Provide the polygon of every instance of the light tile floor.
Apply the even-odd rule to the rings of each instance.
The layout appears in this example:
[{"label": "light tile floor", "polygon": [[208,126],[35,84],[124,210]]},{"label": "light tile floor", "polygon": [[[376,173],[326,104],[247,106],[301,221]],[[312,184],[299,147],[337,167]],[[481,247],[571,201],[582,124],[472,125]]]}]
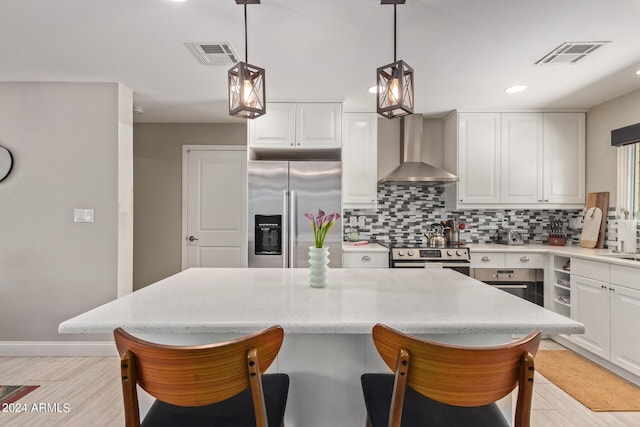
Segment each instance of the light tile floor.
[{"label": "light tile floor", "polygon": [[[27,384],[36,384],[41,386],[18,402],[26,408],[24,413],[0,413],[0,427],[44,427],[61,426],[122,427],[124,424],[119,377],[119,359],[112,357],[0,357],[0,384],[10,385]],[[531,426],[536,427],[558,426],[563,427],[577,427],[604,426],[609,427],[640,426],[640,412],[592,412],[551,383],[542,376],[537,374],[534,389],[532,419]],[[540,349],[564,349],[560,345],[544,339]],[[50,405],[42,411],[31,411],[34,404],[43,403]],[[69,411],[65,411],[64,403],[69,405]]]}]

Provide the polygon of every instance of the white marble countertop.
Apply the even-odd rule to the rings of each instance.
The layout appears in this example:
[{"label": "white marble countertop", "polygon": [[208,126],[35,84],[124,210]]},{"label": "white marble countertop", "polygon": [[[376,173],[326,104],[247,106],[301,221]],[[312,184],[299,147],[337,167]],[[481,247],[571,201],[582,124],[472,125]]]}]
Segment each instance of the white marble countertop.
[{"label": "white marble countertop", "polygon": [[248,333],[276,324],[282,325],[288,334],[369,334],[374,323],[381,322],[409,333],[420,334],[514,334],[527,333],[537,328],[546,333],[584,333],[583,325],[471,278],[447,269],[331,269],[327,288],[317,289],[308,287],[308,269],[194,269],[182,272],[61,323],[58,331],[62,333],[110,333],[120,325],[133,333]]},{"label": "white marble countertop", "polygon": [[380,244],[376,243],[370,243],[372,242],[366,244],[356,245],[352,242],[343,242],[342,248],[344,252],[384,252],[389,253],[389,248]]},{"label": "white marble countertop", "polygon": [[[552,246],[540,244],[526,244],[518,246],[514,245],[490,244],[471,244],[467,246],[470,248],[471,253],[497,253],[520,252],[547,253],[557,255],[587,259],[595,261],[640,268],[640,261],[617,258],[626,255],[614,252],[610,249],[594,249],[584,248],[576,245],[556,246]],[[632,256],[634,254],[626,254]]]}]

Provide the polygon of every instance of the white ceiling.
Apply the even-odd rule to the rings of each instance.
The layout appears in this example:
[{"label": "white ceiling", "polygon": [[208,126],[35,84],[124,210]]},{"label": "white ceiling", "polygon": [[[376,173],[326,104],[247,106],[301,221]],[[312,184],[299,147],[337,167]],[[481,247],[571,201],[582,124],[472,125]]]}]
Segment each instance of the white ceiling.
[{"label": "white ceiling", "polygon": [[[640,88],[640,77],[634,73],[640,66],[640,0],[409,0],[398,8],[398,56],[415,69],[415,111],[431,116],[441,116],[453,109],[496,109],[587,108]],[[4,0],[0,3],[0,81],[56,81],[89,82],[119,81],[134,90],[134,104],[144,108],[144,114],[135,114],[135,122],[234,122],[227,114],[227,66],[202,66],[184,43],[229,41],[244,58],[243,11],[233,0],[188,0],[182,4],[164,0]],[[344,100],[345,109],[375,111],[375,97],[366,90],[375,83],[375,69],[393,61],[393,6],[381,5],[379,0],[263,0],[261,5],[248,5],[249,62],[266,69],[267,99],[317,99]],[[576,64],[534,65],[537,60],[565,41],[604,41],[611,42]],[[510,96],[502,91],[516,82],[528,85],[529,90]]]}]

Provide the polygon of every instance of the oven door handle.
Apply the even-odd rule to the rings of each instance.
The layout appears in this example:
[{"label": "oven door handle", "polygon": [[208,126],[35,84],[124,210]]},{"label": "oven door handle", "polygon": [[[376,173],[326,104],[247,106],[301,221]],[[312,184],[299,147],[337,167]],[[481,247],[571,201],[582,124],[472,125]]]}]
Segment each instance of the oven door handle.
[{"label": "oven door handle", "polygon": [[424,268],[427,263],[405,262],[394,262],[393,264],[393,268]]},{"label": "oven door handle", "polygon": [[491,285],[499,289],[527,289],[527,285]]},{"label": "oven door handle", "polygon": [[393,268],[454,268],[463,267],[461,268],[469,267],[471,263],[457,263],[435,262],[422,262],[424,263],[416,262],[405,262],[397,261],[392,264]]}]

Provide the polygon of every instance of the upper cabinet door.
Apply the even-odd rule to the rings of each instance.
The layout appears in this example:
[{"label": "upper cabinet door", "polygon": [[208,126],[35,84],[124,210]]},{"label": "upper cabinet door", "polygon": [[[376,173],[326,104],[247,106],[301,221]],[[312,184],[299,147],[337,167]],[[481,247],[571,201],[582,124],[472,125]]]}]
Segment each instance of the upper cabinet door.
[{"label": "upper cabinet door", "polygon": [[458,203],[500,203],[500,113],[460,113],[459,118],[458,151],[458,170],[459,182]]},{"label": "upper cabinet door", "polygon": [[544,113],[544,203],[568,203],[583,204],[585,200],[585,113]]},{"label": "upper cabinet door", "polygon": [[297,147],[304,148],[322,149],[329,148],[341,148],[341,120],[342,112],[341,104],[337,103],[299,103],[295,104],[297,125],[296,130],[296,141]]},{"label": "upper cabinet door", "polygon": [[503,113],[501,117],[502,122],[501,165],[501,202],[506,203],[542,203],[543,176],[543,113]]},{"label": "upper cabinet door", "polygon": [[343,165],[342,186],[343,191],[342,196],[344,208],[375,208],[377,200],[377,113],[345,113],[343,117],[343,129],[344,143],[342,149],[342,161]]},{"label": "upper cabinet door", "polygon": [[249,124],[249,146],[255,148],[294,148],[296,143],[295,110],[295,104],[289,103],[267,103],[267,114],[253,120],[248,120]]}]

